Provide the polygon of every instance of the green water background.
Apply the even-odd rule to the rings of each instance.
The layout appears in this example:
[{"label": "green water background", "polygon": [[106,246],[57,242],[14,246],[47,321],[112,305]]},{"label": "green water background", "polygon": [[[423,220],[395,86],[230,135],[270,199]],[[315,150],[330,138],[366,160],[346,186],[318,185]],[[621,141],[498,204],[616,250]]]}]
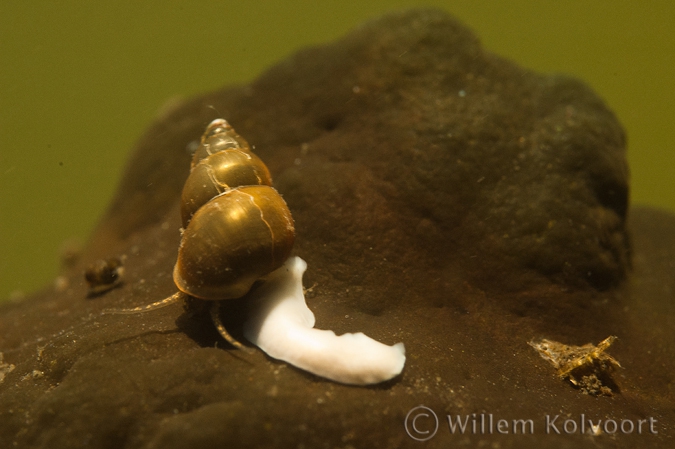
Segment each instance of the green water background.
[{"label": "green water background", "polygon": [[114,192],[132,145],[169,97],[186,97],[233,83],[245,83],[299,48],[335,40],[363,21],[391,10],[427,5],[440,7],[454,14],[476,32],[487,49],[543,73],[563,72],[584,80],[603,97],[627,129],[632,202],[675,210],[673,137],[675,133],[675,1],[589,1],[537,2],[530,0],[486,1],[286,1],[114,1],[108,2],[3,0],[0,4],[0,300],[32,291],[53,281],[58,269],[60,247],[71,238],[85,241]]}]

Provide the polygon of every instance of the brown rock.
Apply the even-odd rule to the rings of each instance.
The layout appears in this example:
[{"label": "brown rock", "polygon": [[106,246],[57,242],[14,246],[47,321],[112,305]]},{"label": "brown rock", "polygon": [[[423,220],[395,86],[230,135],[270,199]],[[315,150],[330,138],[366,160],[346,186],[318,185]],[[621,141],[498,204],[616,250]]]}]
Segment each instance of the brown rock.
[{"label": "brown rock", "polygon": [[[249,86],[223,90],[181,104],[158,119],[139,142],[117,195],[77,265],[63,274],[71,287],[59,292],[46,291],[0,310],[0,373],[0,447],[107,447],[150,448],[227,447],[398,447],[418,444],[405,433],[404,420],[409,410],[421,403],[435,411],[441,423],[431,447],[498,445],[502,447],[667,447],[672,444],[674,348],[673,269],[675,218],[645,209],[632,212],[633,272],[626,229],[627,179],[623,131],[613,115],[589,89],[573,79],[540,76],[483,51],[474,35],[441,11],[423,10],[385,16],[362,27],[335,44],[306,50],[277,65]],[[178,306],[142,315],[97,317],[102,308],[144,305],[174,293],[171,275],[180,237],[179,195],[190,166],[187,148],[215,116],[214,107],[243,135],[270,169],[296,220],[297,238],[294,253],[307,260],[308,303],[317,316],[317,326],[343,332],[361,331],[385,343],[405,342],[408,358],[402,377],[370,388],[347,387],[320,379],[262,355],[227,349],[209,322],[184,315]],[[576,345],[598,342],[612,334],[620,337],[610,351],[624,368],[613,375],[618,391],[609,398],[592,398],[564,383],[526,342],[541,337]],[[636,427],[631,434],[588,436],[547,433],[546,416],[558,415],[558,430],[567,418],[630,420]],[[534,435],[468,432],[452,435],[444,415],[474,416],[509,420],[532,419]],[[123,285],[88,300],[83,268],[96,259],[126,256]],[[243,300],[230,301],[227,327],[236,335],[240,332]],[[656,419],[657,434],[636,432],[639,420]]]}]

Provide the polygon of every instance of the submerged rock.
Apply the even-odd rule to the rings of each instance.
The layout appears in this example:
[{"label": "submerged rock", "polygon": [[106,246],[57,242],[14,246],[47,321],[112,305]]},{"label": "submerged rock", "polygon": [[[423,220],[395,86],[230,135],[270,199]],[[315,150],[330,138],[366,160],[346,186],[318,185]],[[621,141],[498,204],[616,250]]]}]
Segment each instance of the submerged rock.
[{"label": "submerged rock", "polygon": [[[152,125],[137,146],[114,200],[77,264],[62,275],[71,287],[39,293],[21,303],[4,305],[0,312],[0,348],[7,366],[0,388],[0,447],[126,447],[130,448],[243,447],[399,447],[414,444],[404,425],[408,411],[422,403],[437,413],[440,426],[430,446],[498,444],[502,447],[636,447],[665,447],[672,438],[667,428],[675,417],[672,391],[675,354],[672,258],[675,254],[675,218],[654,211],[636,210],[627,226],[628,173],[623,132],[615,117],[595,94],[577,80],[536,74],[483,51],[474,35],[442,11],[421,10],[389,15],[364,25],[336,43],[302,51],[274,67],[248,86],[229,88],[174,106]],[[171,278],[180,237],[179,196],[190,167],[189,147],[215,115],[214,108],[232,124],[268,166],[295,219],[297,236],[294,253],[307,260],[308,303],[320,327],[340,333],[360,331],[388,344],[404,341],[408,358],[402,377],[368,388],[343,386],[318,378],[256,353],[227,349],[210,323],[171,307],[144,315],[88,317],[110,307],[130,307],[151,303],[176,291]],[[527,342],[543,338],[580,345],[601,340],[611,334],[619,337],[611,350],[624,368],[613,374],[617,390],[611,398],[592,398],[560,381]],[[590,437],[556,432],[546,425],[547,416],[578,419],[581,414],[595,421],[611,418],[633,422],[635,431]],[[90,299],[82,272],[91,261],[113,257],[124,258],[124,284]],[[446,416],[475,419],[473,414],[508,420],[532,420],[532,435],[467,430],[463,436],[451,433]],[[240,339],[245,298],[228,302],[227,328]],[[657,434],[636,430],[640,419],[655,419]],[[627,227],[632,231],[634,270],[631,264]],[[419,420],[417,428],[434,430],[431,421]]]}]

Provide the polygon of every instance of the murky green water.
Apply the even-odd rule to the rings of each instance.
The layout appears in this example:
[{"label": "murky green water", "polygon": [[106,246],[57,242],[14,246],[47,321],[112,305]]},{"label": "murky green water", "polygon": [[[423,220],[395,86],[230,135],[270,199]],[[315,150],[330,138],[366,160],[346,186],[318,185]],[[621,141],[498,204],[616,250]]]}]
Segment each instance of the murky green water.
[{"label": "murky green water", "polygon": [[[410,1],[349,1],[325,3],[305,0],[293,2],[203,2],[198,9],[176,1],[116,2],[0,2],[0,230],[0,301],[14,291],[31,291],[51,281],[57,271],[60,246],[71,237],[84,241],[113,193],[132,144],[165,101],[173,96],[188,96],[235,82],[246,82],[299,47],[333,40],[364,20],[390,10],[420,5]],[[568,72],[588,82],[608,103],[627,129],[632,177],[632,200],[675,210],[675,191],[671,173],[675,166],[675,152],[669,151],[674,139],[675,93],[671,86],[675,70],[675,32],[670,19],[675,16],[675,2],[649,2],[649,7],[637,2],[618,3],[573,1],[561,3],[512,0],[506,1],[431,1],[423,5],[436,5],[453,13],[476,31],[488,49],[541,72]]]}]

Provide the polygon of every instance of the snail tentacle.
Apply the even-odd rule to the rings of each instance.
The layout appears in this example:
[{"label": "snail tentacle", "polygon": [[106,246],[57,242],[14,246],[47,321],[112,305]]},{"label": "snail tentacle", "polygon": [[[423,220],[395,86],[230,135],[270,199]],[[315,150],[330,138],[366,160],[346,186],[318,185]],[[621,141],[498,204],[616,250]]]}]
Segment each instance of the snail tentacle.
[{"label": "snail tentacle", "polygon": [[182,291],[178,291],[172,295],[159,301],[146,305],[133,308],[117,309],[105,309],[99,314],[102,315],[131,314],[143,313],[159,309],[175,303],[185,298],[186,294]]},{"label": "snail tentacle", "polygon": [[242,344],[229,334],[229,333],[224,326],[220,317],[221,301],[214,301],[212,305],[209,310],[211,318],[216,328],[222,337],[230,344],[234,347],[238,349],[243,350],[247,352],[251,352],[251,350]]}]

